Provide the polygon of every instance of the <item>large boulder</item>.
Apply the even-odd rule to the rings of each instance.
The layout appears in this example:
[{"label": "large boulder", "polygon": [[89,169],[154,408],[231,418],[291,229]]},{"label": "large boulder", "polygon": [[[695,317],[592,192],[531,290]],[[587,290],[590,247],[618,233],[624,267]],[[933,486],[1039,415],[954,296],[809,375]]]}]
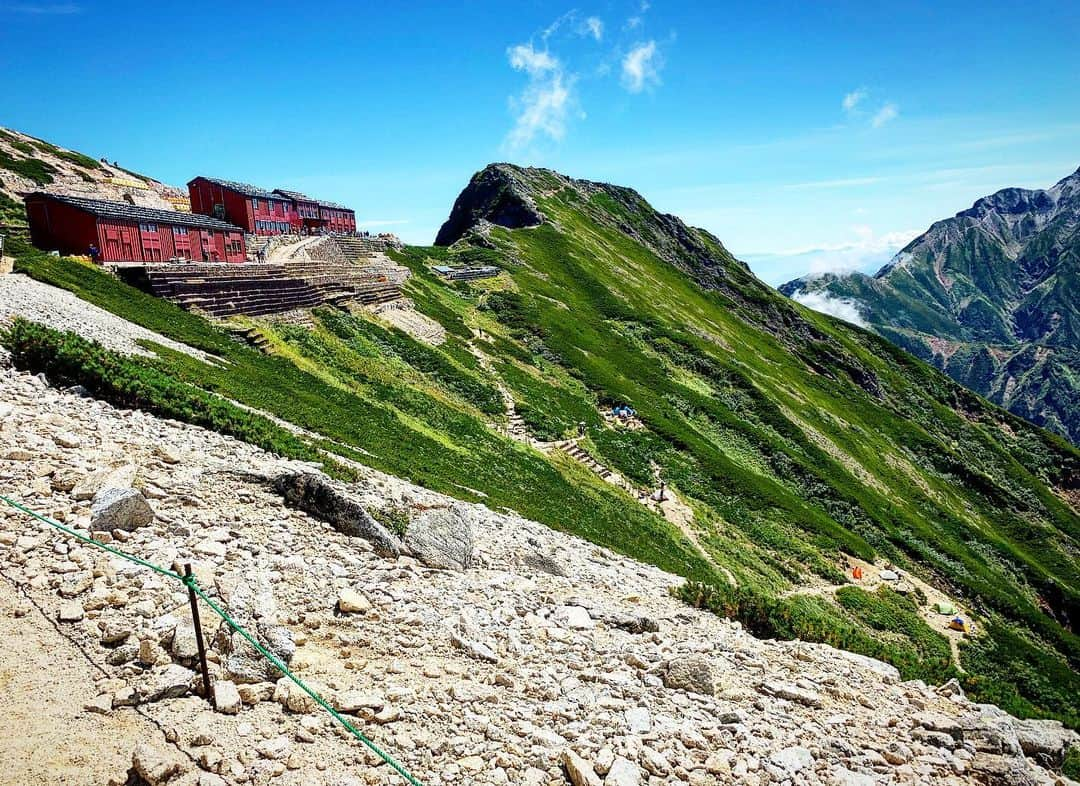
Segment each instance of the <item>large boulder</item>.
[{"label": "large boulder", "polygon": [[705,695],[715,695],[715,686],[710,665],[706,658],[695,655],[689,655],[673,659],[664,664],[662,678],[665,686],[671,689],[679,689]]},{"label": "large boulder", "polygon": [[472,529],[472,512],[467,506],[459,504],[446,508],[434,508],[421,511],[410,520],[405,536],[405,545],[409,552],[427,566],[431,567],[463,571],[473,564],[475,548]]},{"label": "large boulder", "polygon": [[377,552],[384,556],[397,557],[402,551],[400,541],[382,525],[373,519],[359,502],[348,495],[344,489],[322,474],[311,472],[287,472],[276,477],[273,483],[275,490],[284,497],[286,504],[300,509],[330,524],[338,531],[350,536],[363,538],[371,543]]},{"label": "large boulder", "polygon": [[1013,723],[1019,743],[1024,753],[1042,766],[1053,769],[1060,768],[1070,747],[1080,746],[1080,734],[1064,727],[1059,721],[1049,720],[1027,719],[1029,720],[1014,720]]},{"label": "large boulder", "polygon": [[155,515],[153,510],[140,491],[132,488],[105,488],[95,494],[91,508],[91,529],[95,531],[107,531],[118,530],[131,531],[151,523]]}]

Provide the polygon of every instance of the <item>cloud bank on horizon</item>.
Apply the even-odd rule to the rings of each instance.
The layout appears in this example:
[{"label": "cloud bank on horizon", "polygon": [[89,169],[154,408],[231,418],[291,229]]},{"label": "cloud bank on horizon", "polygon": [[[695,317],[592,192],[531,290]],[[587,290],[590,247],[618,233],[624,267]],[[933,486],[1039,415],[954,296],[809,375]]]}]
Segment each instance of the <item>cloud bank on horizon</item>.
[{"label": "cloud bank on horizon", "polygon": [[804,290],[799,290],[792,294],[792,299],[813,310],[833,316],[860,327],[866,327],[867,323],[859,311],[859,304],[852,299],[835,297],[825,292],[808,292]]}]

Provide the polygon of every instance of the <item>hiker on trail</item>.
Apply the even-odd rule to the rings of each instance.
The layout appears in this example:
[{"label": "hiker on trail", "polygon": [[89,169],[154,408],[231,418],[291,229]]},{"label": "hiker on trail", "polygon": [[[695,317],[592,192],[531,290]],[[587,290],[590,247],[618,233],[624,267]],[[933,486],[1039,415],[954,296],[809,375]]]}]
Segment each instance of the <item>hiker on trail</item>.
[{"label": "hiker on trail", "polygon": [[100,251],[96,244],[91,243],[88,248],[88,253],[92,261],[96,263],[100,260]]},{"label": "hiker on trail", "polygon": [[584,437],[586,432],[586,422],[582,421],[578,423],[578,437]]}]

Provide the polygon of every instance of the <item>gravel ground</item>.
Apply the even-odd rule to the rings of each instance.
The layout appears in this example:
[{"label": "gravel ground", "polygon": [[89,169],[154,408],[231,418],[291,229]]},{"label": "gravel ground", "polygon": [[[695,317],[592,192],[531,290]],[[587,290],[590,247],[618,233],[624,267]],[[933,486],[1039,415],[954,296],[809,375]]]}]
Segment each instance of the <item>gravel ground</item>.
[{"label": "gravel ground", "polygon": [[154,342],[203,360],[212,361],[211,357],[205,353],[129,322],[107,311],[82,300],[70,292],[35,280],[20,274],[0,275],[0,325],[19,316],[59,330],[72,331],[88,339],[95,340],[107,348],[126,354],[153,356],[152,352],[136,343],[141,340]]}]

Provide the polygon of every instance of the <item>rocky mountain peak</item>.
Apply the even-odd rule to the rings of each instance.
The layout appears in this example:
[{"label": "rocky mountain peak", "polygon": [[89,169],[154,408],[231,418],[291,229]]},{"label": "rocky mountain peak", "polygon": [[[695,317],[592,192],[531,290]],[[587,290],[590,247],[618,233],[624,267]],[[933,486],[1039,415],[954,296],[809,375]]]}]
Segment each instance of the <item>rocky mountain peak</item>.
[{"label": "rocky mountain peak", "polygon": [[435,245],[446,246],[451,245],[471,230],[489,224],[512,229],[539,225],[543,220],[543,215],[536,205],[527,176],[530,172],[544,170],[527,170],[508,163],[493,163],[476,173],[455,201],[449,217],[440,229],[435,241]]},{"label": "rocky mountain peak", "polygon": [[975,201],[971,207],[932,225],[871,278],[859,272],[829,277],[802,277],[779,287],[788,296],[804,290],[826,298],[856,301],[872,326],[908,350],[939,366],[960,382],[1015,412],[1076,442],[1080,439],[1080,416],[1072,373],[1080,334],[1074,290],[1080,247],[1080,173],[1079,169],[1046,189],[1005,188]]}]

